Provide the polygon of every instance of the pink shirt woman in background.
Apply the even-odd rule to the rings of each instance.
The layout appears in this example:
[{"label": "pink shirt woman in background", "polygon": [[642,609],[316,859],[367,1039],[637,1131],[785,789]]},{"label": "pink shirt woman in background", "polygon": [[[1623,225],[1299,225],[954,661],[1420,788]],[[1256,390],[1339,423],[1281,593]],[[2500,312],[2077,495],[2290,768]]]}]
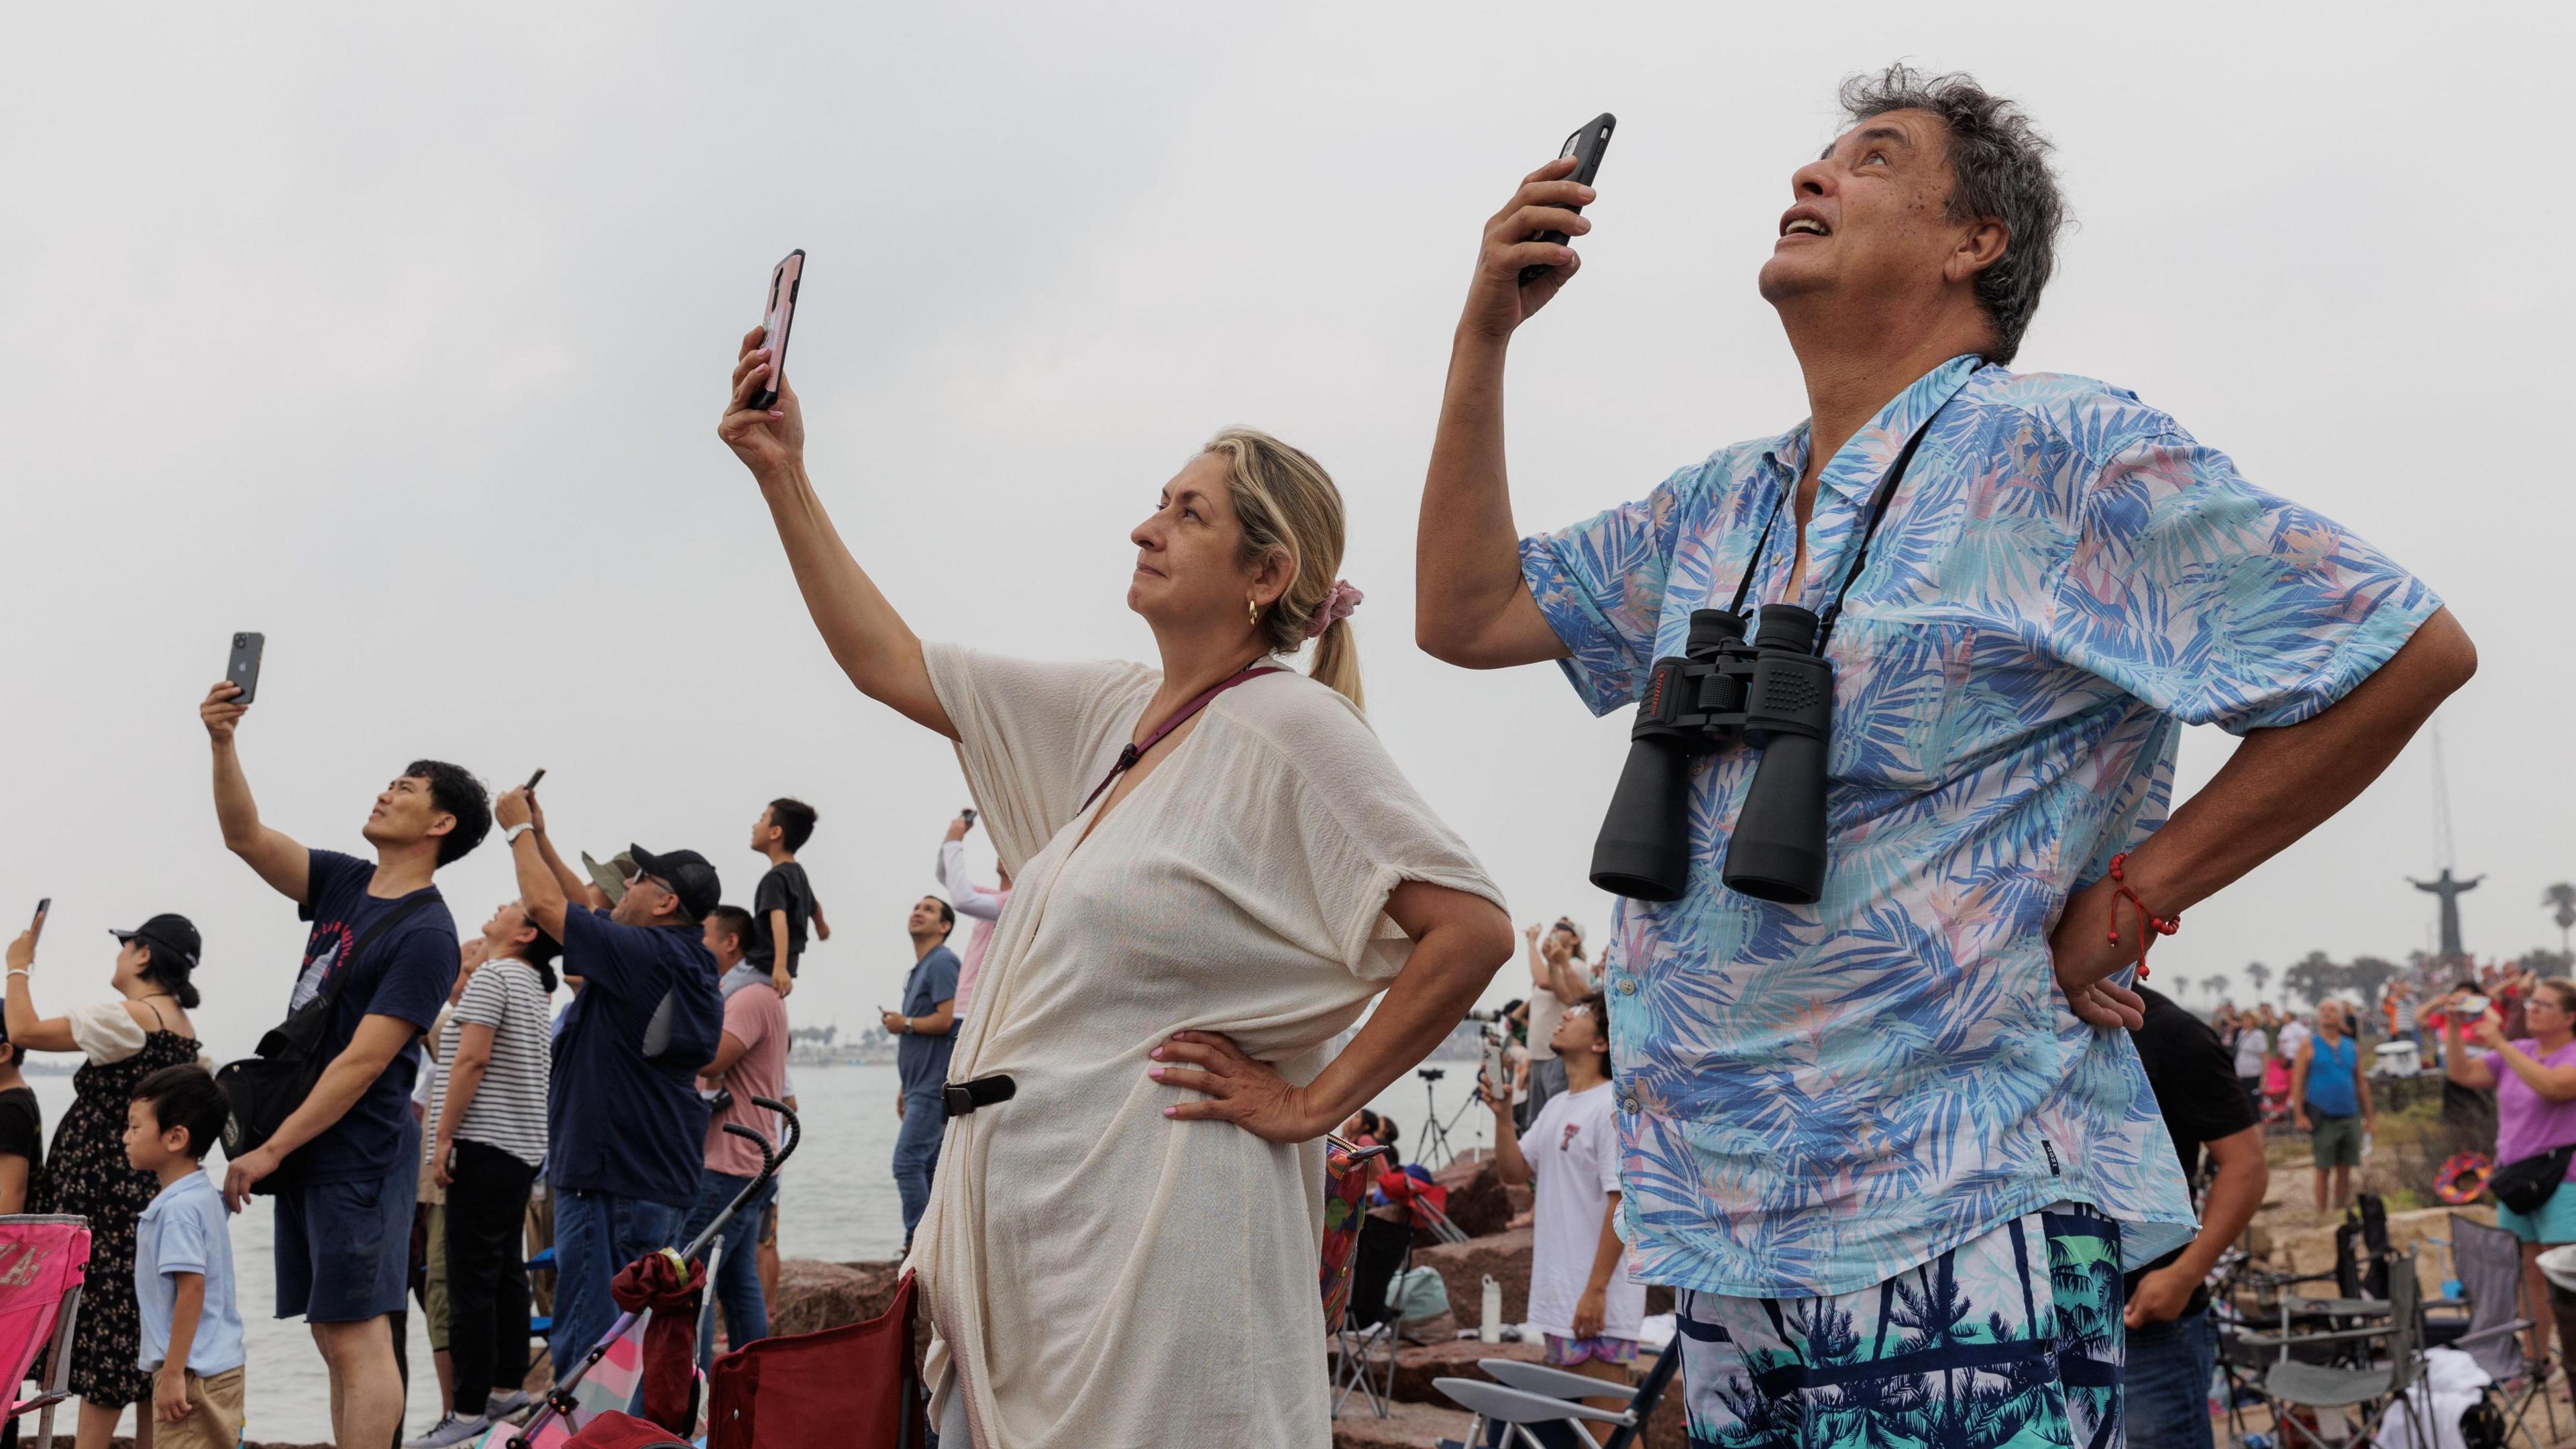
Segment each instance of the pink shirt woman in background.
[{"label": "pink shirt woman in background", "polygon": [[[2467,1026],[2483,1055],[2462,1050],[2463,1013],[2455,1007],[2457,992],[2443,1003],[2446,1077],[2454,1084],[2496,1092],[2498,1121],[2497,1162],[2499,1167],[2576,1143],[2576,983],[2561,977],[2533,982],[2522,1005],[2529,1036],[2510,1040],[2494,1006]],[[2554,1318],[2537,1260],[2546,1247],[2576,1242],[2576,1191],[2563,1186],[2527,1215],[2499,1202],[2496,1223],[2522,1240],[2525,1271],[2525,1315],[2533,1322],[2531,1354],[2545,1362]]]},{"label": "pink shirt woman in background", "polygon": [[969,813],[962,813],[951,824],[939,851],[937,876],[957,915],[974,921],[967,941],[960,954],[960,969],[953,1006],[955,1020],[965,1021],[973,988],[1003,908],[1011,897],[1012,879],[1008,868],[998,868],[999,889],[986,888],[975,881],[966,866],[963,838],[973,825]]}]

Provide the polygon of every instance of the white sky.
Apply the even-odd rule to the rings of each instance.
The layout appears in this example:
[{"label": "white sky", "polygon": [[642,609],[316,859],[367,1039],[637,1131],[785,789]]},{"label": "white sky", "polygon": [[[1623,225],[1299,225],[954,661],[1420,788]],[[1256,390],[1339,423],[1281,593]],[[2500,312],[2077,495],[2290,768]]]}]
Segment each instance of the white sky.
[{"label": "white sky", "polygon": [[[105,927],[178,908],[206,930],[205,1021],[220,1052],[239,1053],[281,1009],[302,930],[217,841],[195,706],[237,628],[268,633],[268,666],[242,749],[267,818],[308,843],[352,849],[372,791],[413,755],[443,755],[505,784],[547,765],[550,815],[569,846],[705,849],[743,900],[760,864],[742,844],[762,801],[799,792],[824,814],[806,858],[840,933],[811,959],[799,1019],[860,1026],[909,964],[900,924],[964,790],[945,745],[851,692],[807,624],[752,484],[712,435],[731,354],[779,254],[811,252],[790,370],[810,408],[812,468],[860,556],[923,634],[1043,655],[1152,654],[1122,602],[1129,527],[1204,435],[1241,421],[1316,452],[1345,489],[1373,719],[1397,757],[1500,877],[1522,918],[1609,915],[1582,876],[1627,724],[1589,719],[1551,668],[1470,675],[1410,648],[1412,523],[1449,337],[1481,219],[1583,118],[1620,114],[1581,282],[1522,335],[1512,373],[1515,502],[1525,527],[1555,526],[1641,492],[1675,466],[1804,415],[1795,365],[1753,283],[1794,168],[1833,134],[1836,79],[1897,57],[1966,70],[2026,102],[2054,138],[2079,220],[2020,362],[2130,385],[2273,488],[2346,522],[2431,580],[2480,642],[2484,672],[2445,712],[2473,950],[2555,943],[2538,892],[2576,870],[2567,830],[2566,460],[2549,433],[2570,378],[2563,7],[1934,7],[1474,6],[640,6],[12,8],[0,31],[0,912],[59,898],[37,985],[48,1008],[95,994],[110,962]],[[2428,757],[2420,745],[2334,824],[2190,917],[2157,962],[2186,978],[2323,950],[2397,956],[2428,941],[2434,906],[2400,878],[2431,869]],[[442,878],[468,928],[509,892],[507,853],[491,845]],[[2225,737],[2197,731],[2184,749],[2188,784],[2224,759]]]}]

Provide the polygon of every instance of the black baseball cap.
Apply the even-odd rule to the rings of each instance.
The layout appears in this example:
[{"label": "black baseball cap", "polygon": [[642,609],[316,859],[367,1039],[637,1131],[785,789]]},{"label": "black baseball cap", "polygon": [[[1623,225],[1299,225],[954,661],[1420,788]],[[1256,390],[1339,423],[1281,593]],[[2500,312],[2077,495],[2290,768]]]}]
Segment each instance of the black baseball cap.
[{"label": "black baseball cap", "polygon": [[123,944],[141,940],[179,956],[190,969],[198,966],[202,943],[199,932],[185,916],[174,913],[163,913],[152,917],[133,930],[111,930],[111,934]]},{"label": "black baseball cap", "polygon": [[704,856],[690,849],[658,854],[646,850],[639,845],[630,845],[628,852],[638,872],[668,884],[691,917],[702,918],[721,903],[721,888],[716,870]]}]

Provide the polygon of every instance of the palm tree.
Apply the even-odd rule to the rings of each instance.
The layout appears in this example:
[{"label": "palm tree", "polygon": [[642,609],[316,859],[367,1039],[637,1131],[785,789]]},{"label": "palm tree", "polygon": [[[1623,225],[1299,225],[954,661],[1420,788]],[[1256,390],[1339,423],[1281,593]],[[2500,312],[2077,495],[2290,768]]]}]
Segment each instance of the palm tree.
[{"label": "palm tree", "polygon": [[2554,920],[2562,933],[2562,955],[2569,952],[2569,935],[2571,927],[2576,927],[2576,884],[2561,882],[2545,887],[2542,904],[2554,908]]},{"label": "palm tree", "polygon": [[2232,984],[2231,978],[2225,973],[2219,973],[2202,979],[2201,988],[2205,996],[2222,997],[2227,995]]},{"label": "palm tree", "polygon": [[2178,999],[2185,996],[2191,984],[2191,978],[2176,976],[2171,979],[2171,989],[2173,997]]},{"label": "palm tree", "polygon": [[2257,1001],[2261,999],[2267,983],[2272,974],[2270,969],[2261,962],[2253,962],[2246,969],[2246,973],[2251,981],[2254,994]]}]

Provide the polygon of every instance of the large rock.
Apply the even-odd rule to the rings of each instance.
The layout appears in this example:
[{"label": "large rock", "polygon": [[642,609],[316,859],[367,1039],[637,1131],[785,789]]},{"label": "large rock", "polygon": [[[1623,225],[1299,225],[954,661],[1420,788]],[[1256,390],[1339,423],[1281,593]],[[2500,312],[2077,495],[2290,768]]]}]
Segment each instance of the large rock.
[{"label": "large rock", "polygon": [[1336,1449],[1427,1449],[1442,1439],[1463,1441],[1472,1423],[1470,1414],[1453,1406],[1441,1407],[1425,1404],[1400,1402],[1390,1405],[1390,1415],[1382,1419],[1374,1416],[1356,1393],[1348,1402],[1342,1414],[1333,1420],[1333,1443]]},{"label": "large rock", "polygon": [[1544,1363],[1544,1349],[1538,1344],[1508,1343],[1487,1344],[1475,1338],[1433,1345],[1409,1346],[1398,1351],[1393,1378],[1393,1397],[1399,1401],[1429,1403],[1453,1408],[1457,1406],[1432,1386],[1438,1378],[1492,1379],[1478,1365],[1479,1360],[1494,1358]]},{"label": "large rock", "polygon": [[[1434,1172],[1434,1181],[1447,1190],[1445,1213],[1461,1231],[1472,1238],[1506,1231],[1514,1214],[1513,1202],[1484,1149],[1474,1149]],[[1417,1246],[1428,1246],[1439,1240],[1426,1232],[1417,1235]]]},{"label": "large rock", "polygon": [[1504,1321],[1520,1323],[1527,1314],[1533,1234],[1527,1227],[1472,1239],[1468,1242],[1419,1248],[1413,1254],[1414,1265],[1432,1267],[1442,1275],[1453,1312],[1461,1328],[1474,1329],[1482,1326],[1482,1279],[1489,1274],[1497,1279],[1502,1291]]},{"label": "large rock", "polygon": [[782,1336],[803,1334],[860,1321],[882,1313],[891,1285],[879,1270],[887,1265],[857,1265],[790,1259],[780,1263],[777,1295],[768,1306],[772,1334]]}]

